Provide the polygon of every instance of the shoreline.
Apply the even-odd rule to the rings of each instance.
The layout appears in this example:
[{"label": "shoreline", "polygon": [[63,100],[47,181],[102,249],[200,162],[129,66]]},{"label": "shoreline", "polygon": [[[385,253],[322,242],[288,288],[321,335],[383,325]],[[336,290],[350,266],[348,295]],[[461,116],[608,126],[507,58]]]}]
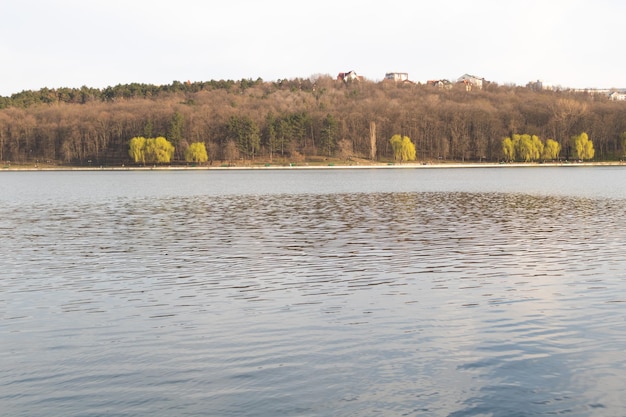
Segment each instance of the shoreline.
[{"label": "shoreline", "polygon": [[625,166],[625,162],[615,162],[585,162],[567,163],[563,162],[543,163],[430,163],[426,164],[422,163],[356,164],[349,165],[337,164],[320,165],[320,164],[309,165],[305,163],[296,165],[269,165],[216,166],[152,166],[148,167],[132,166],[122,166],[118,167],[108,166],[93,167],[47,166],[4,166],[0,172],[35,171],[172,171],[203,170],[211,171],[216,170],[223,171],[236,170],[316,170],[321,169],[325,170],[360,169],[419,169],[474,168],[524,168],[541,167],[582,167]]}]

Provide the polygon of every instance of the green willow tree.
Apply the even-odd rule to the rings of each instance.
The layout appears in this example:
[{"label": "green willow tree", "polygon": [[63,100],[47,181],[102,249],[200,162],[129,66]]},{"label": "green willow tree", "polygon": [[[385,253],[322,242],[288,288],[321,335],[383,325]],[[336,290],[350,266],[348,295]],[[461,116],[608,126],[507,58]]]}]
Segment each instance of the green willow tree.
[{"label": "green willow tree", "polygon": [[506,160],[509,162],[515,161],[516,157],[515,146],[511,138],[507,137],[503,139],[502,144],[502,150]]},{"label": "green willow tree", "polygon": [[559,154],[561,150],[561,145],[556,141],[552,139],[547,139],[544,147],[543,154],[543,160],[553,160],[557,159]]},{"label": "green willow tree", "polygon": [[538,160],[543,150],[543,145],[537,136],[533,136],[526,134],[521,135],[514,135],[514,143],[516,144],[518,157],[525,162],[529,162]]},{"label": "green willow tree", "polygon": [[146,160],[145,159],[145,155],[146,137],[133,137],[129,143],[129,155],[135,163],[145,164]]},{"label": "green willow tree", "polygon": [[185,161],[193,163],[203,163],[208,161],[208,155],[205,144],[201,142],[196,142],[189,145],[185,152]]},{"label": "green willow tree", "polygon": [[514,135],[514,142],[516,146],[516,152],[518,156],[521,160],[525,162],[529,162],[533,160],[534,150],[533,146],[533,142],[530,135],[526,134],[521,135]]},{"label": "green willow tree", "polygon": [[545,146],[543,142],[537,135],[532,135],[531,139],[532,147],[532,160],[535,161],[539,160],[542,156],[544,151]]},{"label": "green willow tree", "polygon": [[572,146],[574,157],[584,161],[584,160],[593,159],[595,152],[594,146],[592,141],[588,137],[587,133],[585,131],[579,135],[572,137]]},{"label": "green willow tree", "polygon": [[541,139],[536,135],[522,134],[515,134],[511,137],[507,137],[502,140],[502,151],[508,162],[518,160],[525,162],[538,161],[544,154],[545,145]]},{"label": "green willow tree", "polygon": [[155,138],[150,138],[146,139],[146,162],[153,163],[169,163],[174,155],[175,147],[166,138],[162,137]]},{"label": "green willow tree", "polygon": [[169,163],[174,155],[175,148],[168,140],[163,137],[152,138],[134,137],[129,141],[129,154],[135,163],[139,163],[143,164],[148,163]]},{"label": "green willow tree", "polygon": [[403,136],[396,134],[390,139],[390,143],[392,147],[394,155],[394,159],[401,162],[412,161],[416,160],[416,151],[415,146],[408,136]]}]

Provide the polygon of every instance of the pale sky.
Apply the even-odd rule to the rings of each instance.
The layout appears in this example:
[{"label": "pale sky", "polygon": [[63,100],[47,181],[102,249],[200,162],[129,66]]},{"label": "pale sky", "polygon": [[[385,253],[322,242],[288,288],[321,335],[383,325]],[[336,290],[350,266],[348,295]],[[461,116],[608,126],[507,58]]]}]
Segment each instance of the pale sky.
[{"label": "pale sky", "polygon": [[224,79],[261,78],[267,81],[323,74],[335,76],[339,72],[353,70],[370,80],[381,80],[386,72],[408,72],[410,80],[422,82],[432,79],[456,79],[467,72],[501,84],[525,85],[530,81],[540,79],[552,84],[575,88],[626,88],[625,18],[626,0],[442,0],[420,1],[320,0],[307,2],[279,0],[176,0],[0,0],[0,95],[5,96],[27,89],[89,86],[98,88],[134,82],[166,85],[174,81],[203,81]]}]

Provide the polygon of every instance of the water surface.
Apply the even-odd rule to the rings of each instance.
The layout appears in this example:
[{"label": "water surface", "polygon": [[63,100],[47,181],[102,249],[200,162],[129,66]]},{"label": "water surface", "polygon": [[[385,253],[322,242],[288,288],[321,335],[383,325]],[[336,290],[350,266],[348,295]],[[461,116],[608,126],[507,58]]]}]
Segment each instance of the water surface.
[{"label": "water surface", "polygon": [[624,320],[626,296],[626,172],[625,168],[568,168],[486,169],[122,172],[0,172],[0,407],[5,415],[52,416],[402,416],[531,416],[535,415],[622,416],[624,407],[626,324]]}]

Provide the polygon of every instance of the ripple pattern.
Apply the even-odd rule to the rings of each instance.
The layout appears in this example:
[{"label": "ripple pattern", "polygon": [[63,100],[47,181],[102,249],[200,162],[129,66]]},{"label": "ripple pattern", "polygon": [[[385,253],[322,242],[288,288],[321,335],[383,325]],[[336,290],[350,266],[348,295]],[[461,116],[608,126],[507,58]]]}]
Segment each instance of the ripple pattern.
[{"label": "ripple pattern", "polygon": [[511,193],[447,192],[343,193],[199,196],[157,199],[120,197],[83,203],[46,201],[36,206],[1,207],[0,352],[0,407],[6,415],[53,416],[214,416],[445,416],[622,415],[624,409],[626,313],[626,202],[620,199],[535,196]]}]

